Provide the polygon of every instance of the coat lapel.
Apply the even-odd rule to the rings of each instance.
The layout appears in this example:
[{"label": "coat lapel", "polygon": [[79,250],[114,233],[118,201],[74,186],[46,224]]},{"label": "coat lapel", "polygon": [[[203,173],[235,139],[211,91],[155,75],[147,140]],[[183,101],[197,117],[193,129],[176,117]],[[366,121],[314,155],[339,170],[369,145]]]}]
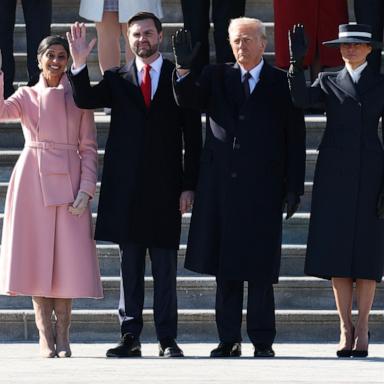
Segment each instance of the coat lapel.
[{"label": "coat lapel", "polygon": [[358,92],[361,96],[376,86],[383,81],[381,77],[382,76],[377,76],[368,65],[363,71],[362,70],[361,76],[356,86]]},{"label": "coat lapel", "polygon": [[137,69],[134,60],[122,67],[119,72],[122,78],[130,84],[128,88],[130,93],[138,104],[141,107],[146,110],[147,109],[145,105],[144,99],[142,94],[137,76]]},{"label": "coat lapel", "polygon": [[232,66],[226,67],[225,86],[225,91],[226,97],[230,105],[235,103],[238,107],[243,105],[245,98],[243,89],[241,81],[241,74],[239,65],[237,63]]},{"label": "coat lapel", "polygon": [[357,101],[359,101],[359,96],[357,92],[357,89],[353,81],[346,68],[342,69],[344,70],[340,70],[334,81],[331,77],[329,80],[331,82],[343,93],[347,95]]}]

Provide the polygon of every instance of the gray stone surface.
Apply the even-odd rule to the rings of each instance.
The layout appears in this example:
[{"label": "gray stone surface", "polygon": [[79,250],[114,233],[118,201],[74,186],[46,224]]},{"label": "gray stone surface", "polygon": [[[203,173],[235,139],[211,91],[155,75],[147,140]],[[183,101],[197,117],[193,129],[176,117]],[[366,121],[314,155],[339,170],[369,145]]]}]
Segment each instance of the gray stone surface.
[{"label": "gray stone surface", "polygon": [[249,344],[243,344],[243,357],[228,359],[211,359],[206,356],[217,344],[180,344],[186,356],[184,359],[163,359],[157,357],[157,345],[152,343],[142,345],[143,359],[107,359],[104,352],[114,344],[72,344],[73,357],[69,359],[45,359],[38,357],[38,344],[0,344],[0,384],[7,384],[65,384],[119,384],[136,383],[149,384],[158,383],[235,384],[239,383],[306,384],[330,383],[335,384],[382,384],[384,380],[384,344],[374,344],[370,345],[370,357],[366,359],[337,359],[335,356],[336,344],[275,344],[276,359],[252,359],[253,347]]}]

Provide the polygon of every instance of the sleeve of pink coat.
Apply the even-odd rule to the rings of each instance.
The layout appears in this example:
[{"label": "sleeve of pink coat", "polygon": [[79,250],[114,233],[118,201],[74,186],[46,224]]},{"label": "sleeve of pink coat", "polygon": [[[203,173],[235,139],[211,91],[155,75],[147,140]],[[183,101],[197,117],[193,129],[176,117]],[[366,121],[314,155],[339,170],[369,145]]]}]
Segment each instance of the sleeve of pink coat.
[{"label": "sleeve of pink coat", "polygon": [[83,110],[80,129],[79,142],[79,151],[81,158],[81,170],[80,191],[84,192],[93,197],[96,191],[97,173],[98,155],[97,151],[96,130],[93,111],[89,110]]},{"label": "sleeve of pink coat", "polygon": [[3,72],[0,72],[0,121],[3,121],[19,119],[22,117],[22,110],[21,105],[22,93],[20,89],[11,96],[5,101],[3,96],[4,90],[4,76]]}]

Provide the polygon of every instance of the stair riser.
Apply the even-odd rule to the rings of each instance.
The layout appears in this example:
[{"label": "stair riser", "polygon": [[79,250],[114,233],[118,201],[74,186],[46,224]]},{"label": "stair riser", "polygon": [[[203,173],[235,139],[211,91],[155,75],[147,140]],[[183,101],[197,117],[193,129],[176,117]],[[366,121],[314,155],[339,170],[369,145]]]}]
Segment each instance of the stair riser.
[{"label": "stair riser", "polygon": [[[336,315],[329,316],[325,315],[302,316],[298,315],[291,317],[277,315],[277,333],[276,342],[337,342],[339,335],[339,322]],[[70,334],[71,342],[108,342],[113,343],[117,342],[120,336],[120,329],[117,316],[112,314],[105,316],[73,316]],[[178,342],[214,342],[218,340],[217,331],[213,313],[196,317],[179,315],[178,330]],[[9,342],[38,341],[38,336],[33,316],[29,315],[21,316],[1,317],[0,324],[0,342]],[[370,329],[372,336],[371,343],[384,343],[383,315],[378,316],[371,316]],[[144,326],[141,341],[156,341],[152,315],[144,315]],[[243,320],[243,335],[244,341],[248,341],[245,331],[246,325]]]},{"label": "stair riser", "polygon": [[[309,310],[313,309],[320,310],[335,310],[335,302],[331,287],[312,288],[308,287],[290,287],[277,285],[275,288],[275,297],[276,309],[291,309]],[[200,286],[184,287],[184,284],[179,284],[177,292],[179,309],[211,309],[215,307],[216,284],[211,281],[208,283],[204,283]],[[73,306],[76,309],[112,309],[118,307],[119,299],[119,284],[117,283],[112,287],[104,288],[104,299],[100,300],[88,299],[79,299],[74,301]],[[0,296],[0,309],[31,309],[32,305],[29,297],[12,297]],[[149,309],[153,307],[153,283],[146,284],[145,295],[145,302],[144,307]],[[381,309],[384,305],[384,289],[378,289],[373,306],[374,309]],[[246,309],[247,297],[247,291],[245,288],[244,306]]]}]

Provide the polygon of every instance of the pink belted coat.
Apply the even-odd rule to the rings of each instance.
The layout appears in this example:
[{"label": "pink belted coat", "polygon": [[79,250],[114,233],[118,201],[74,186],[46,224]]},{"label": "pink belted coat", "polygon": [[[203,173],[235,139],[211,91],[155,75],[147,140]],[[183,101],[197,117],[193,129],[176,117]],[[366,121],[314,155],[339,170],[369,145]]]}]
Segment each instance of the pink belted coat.
[{"label": "pink belted coat", "polygon": [[79,217],[68,212],[68,207],[74,200],[79,190],[93,196],[96,190],[97,172],[97,154],[96,133],[92,111],[78,109],[73,101],[71,88],[65,73],[58,87],[48,87],[42,75],[36,86],[19,88],[16,93],[4,101],[3,96],[3,75],[0,73],[0,121],[20,119],[25,140],[25,146],[12,172],[6,199],[0,258],[0,293],[11,295],[28,295],[60,298],[103,297],[95,243],[92,234],[91,212],[89,208]]}]

